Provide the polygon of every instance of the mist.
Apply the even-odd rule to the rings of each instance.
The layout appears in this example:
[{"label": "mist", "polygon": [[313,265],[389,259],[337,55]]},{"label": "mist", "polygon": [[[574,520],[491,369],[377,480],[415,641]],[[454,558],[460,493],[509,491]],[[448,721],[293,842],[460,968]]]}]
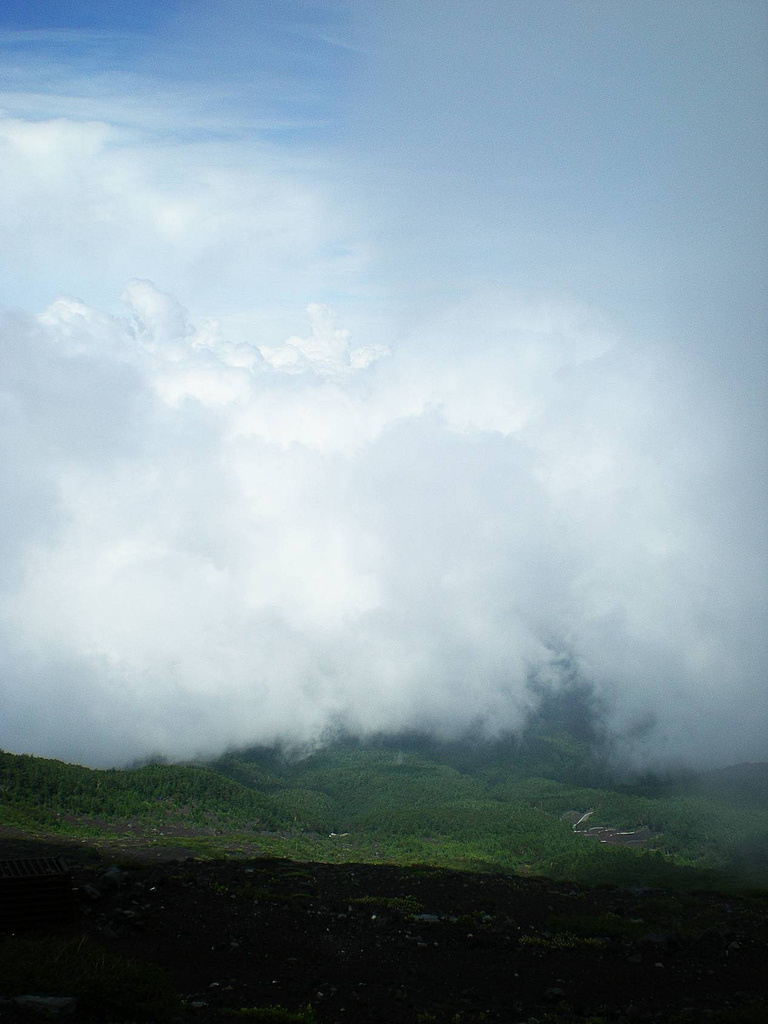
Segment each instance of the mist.
[{"label": "mist", "polygon": [[358,347],[325,307],[310,307],[306,332],[278,346],[231,345],[208,324],[196,330],[177,301],[144,280],[126,287],[123,319],[62,298],[36,318],[15,315],[3,323],[3,377],[16,431],[2,467],[10,557],[3,587],[4,746],[104,764],[158,751],[179,759],[249,743],[314,742],[339,726],[356,734],[417,728],[449,737],[476,726],[491,736],[520,727],[534,703],[528,683],[533,671],[557,678],[557,663],[567,649],[610,707],[611,729],[656,758],[753,758],[763,750],[766,691],[762,675],[763,551],[750,506],[749,479],[735,501],[733,456],[719,427],[679,378],[681,367],[641,358],[612,334],[603,317],[580,308],[528,308],[495,294],[454,309],[439,323],[387,349]]},{"label": "mist", "polygon": [[257,744],[315,745],[341,734],[362,737],[399,732],[495,738],[522,730],[544,698],[580,681],[617,758],[634,766],[715,765],[768,758],[765,333],[761,268],[765,152],[755,36],[758,8],[684,5],[569,5],[568,25],[555,24],[547,4],[489,4],[482,25],[474,3],[447,3],[437,24],[408,6],[287,4],[285,22],[230,2],[209,43],[216,65],[206,70],[198,7],[126,34],[122,25],[21,30],[8,14],[14,85],[3,95],[0,234],[14,264],[0,274],[0,477],[3,571],[0,580],[0,747],[105,767],[156,754],[181,760]]}]

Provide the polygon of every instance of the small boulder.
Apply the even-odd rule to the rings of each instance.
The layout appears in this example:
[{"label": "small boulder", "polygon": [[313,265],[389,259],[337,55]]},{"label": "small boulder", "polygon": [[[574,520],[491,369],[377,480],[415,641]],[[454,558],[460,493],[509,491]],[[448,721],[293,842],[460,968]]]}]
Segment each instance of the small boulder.
[{"label": "small boulder", "polygon": [[128,878],[128,873],[123,871],[115,865],[111,865],[101,876],[101,882],[106,888],[115,889],[121,888],[123,883]]},{"label": "small boulder", "polygon": [[544,997],[547,1001],[554,1002],[561,1000],[565,997],[565,991],[559,987],[550,987],[544,990]]},{"label": "small boulder", "polygon": [[664,933],[646,933],[639,940],[641,945],[647,948],[658,949],[665,948],[671,944],[671,935]]},{"label": "small boulder", "polygon": [[14,1003],[21,1008],[39,1017],[51,1019],[57,1019],[67,1017],[74,1013],[76,1006],[76,1000],[71,997],[63,997],[32,995],[15,996]]},{"label": "small boulder", "polygon": [[78,893],[81,899],[93,902],[101,899],[102,895],[99,889],[95,886],[89,883],[85,883],[78,888]]}]

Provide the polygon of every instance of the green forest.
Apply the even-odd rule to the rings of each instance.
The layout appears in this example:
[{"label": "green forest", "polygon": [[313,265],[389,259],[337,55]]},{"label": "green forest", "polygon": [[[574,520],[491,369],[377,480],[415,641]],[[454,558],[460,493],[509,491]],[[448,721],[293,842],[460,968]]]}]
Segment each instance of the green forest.
[{"label": "green forest", "polygon": [[[416,737],[384,738],[367,742],[339,742],[302,755],[261,748],[231,753],[207,764],[149,764],[138,768],[98,770],[31,756],[0,752],[0,823],[33,833],[163,844],[183,843],[201,856],[223,856],[246,852],[308,860],[415,864],[539,875],[582,882],[701,888],[759,888],[768,886],[768,765],[747,765],[719,772],[662,777],[614,778],[606,767],[590,757],[586,745],[565,733],[532,735],[524,742],[442,744]],[[590,810],[589,825],[625,830],[647,829],[651,833],[642,847],[612,846],[574,831],[574,819]]]}]

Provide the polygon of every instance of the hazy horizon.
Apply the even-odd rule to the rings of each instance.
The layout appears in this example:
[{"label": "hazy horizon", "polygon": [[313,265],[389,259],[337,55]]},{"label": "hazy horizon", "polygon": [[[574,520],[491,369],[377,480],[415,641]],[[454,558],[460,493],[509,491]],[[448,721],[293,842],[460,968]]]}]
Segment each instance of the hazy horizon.
[{"label": "hazy horizon", "polygon": [[418,729],[442,737],[520,730],[537,703],[531,679],[556,691],[578,679],[590,690],[619,756],[636,765],[704,765],[768,760],[766,340],[766,5],[762,2],[466,0],[421,3],[326,0],[187,2],[9,2],[0,14],[4,87],[0,91],[0,238],[8,258],[0,269],[1,523],[0,640],[0,748],[104,766],[157,754],[180,760],[253,744],[317,742],[338,728],[359,736]]}]

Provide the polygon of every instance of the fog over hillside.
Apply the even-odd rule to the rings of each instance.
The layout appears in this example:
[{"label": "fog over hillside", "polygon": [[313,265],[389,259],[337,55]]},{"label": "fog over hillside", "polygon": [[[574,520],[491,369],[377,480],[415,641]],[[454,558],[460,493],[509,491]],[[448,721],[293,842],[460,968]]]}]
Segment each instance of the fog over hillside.
[{"label": "fog over hillside", "polygon": [[[638,764],[715,764],[768,758],[765,350],[759,269],[761,172],[766,163],[753,36],[758,8],[715,3],[704,13],[689,5],[573,5],[560,26],[537,4],[489,4],[483,27],[472,2],[447,2],[443,20],[427,23],[407,5],[286,4],[284,19],[225,2],[220,26],[209,26],[199,4],[150,25],[27,25],[12,4],[5,29],[14,61],[0,129],[0,183],[9,202],[0,216],[0,238],[17,263],[0,277],[0,384],[3,571],[0,577],[0,747],[105,766],[156,752],[181,759],[254,743],[321,741],[340,729],[356,735],[416,729],[446,737],[520,729],[544,688],[579,680],[591,688],[620,756]],[[171,68],[157,58],[162,43],[186,56]],[[193,59],[205,46],[209,35],[213,71]]]},{"label": "fog over hillside", "polygon": [[479,720],[491,734],[521,723],[531,700],[525,683],[532,670],[557,679],[557,659],[567,652],[608,701],[616,727],[657,754],[756,756],[763,741],[762,586],[760,539],[750,528],[749,477],[737,497],[728,486],[735,473],[725,425],[699,406],[695,388],[678,379],[683,369],[661,355],[640,356],[590,310],[564,307],[527,308],[496,295],[455,309],[440,322],[385,351],[358,349],[325,307],[310,308],[311,329],[276,348],[231,345],[210,327],[194,329],[181,306],[145,281],[127,287],[128,316],[117,319],[72,300],[58,300],[41,317],[8,316],[2,349],[16,429],[3,481],[14,499],[5,521],[13,559],[5,580],[3,650],[12,702],[3,742],[9,747],[103,760],[157,749],[178,757],[240,743],[316,738],[335,724],[360,732],[418,727],[453,735]]}]

